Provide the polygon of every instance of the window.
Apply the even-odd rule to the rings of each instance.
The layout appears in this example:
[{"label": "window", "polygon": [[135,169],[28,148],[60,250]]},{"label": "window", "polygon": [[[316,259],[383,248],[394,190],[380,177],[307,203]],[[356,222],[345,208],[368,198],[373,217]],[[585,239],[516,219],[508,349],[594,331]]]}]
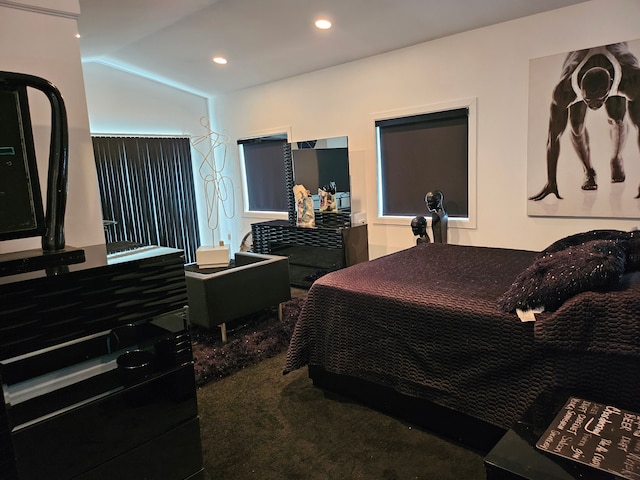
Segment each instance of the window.
[{"label": "window", "polygon": [[288,210],[285,164],[285,149],[287,145],[286,134],[282,134],[238,141],[244,171],[245,193],[245,210],[263,212],[287,212]]},{"label": "window", "polygon": [[459,219],[466,221],[471,218],[474,210],[475,140],[474,102],[465,102],[450,107],[424,113],[419,111],[375,120],[378,158],[379,217],[407,217],[426,213],[425,196],[428,191],[440,190],[444,193],[446,210],[451,220]]}]

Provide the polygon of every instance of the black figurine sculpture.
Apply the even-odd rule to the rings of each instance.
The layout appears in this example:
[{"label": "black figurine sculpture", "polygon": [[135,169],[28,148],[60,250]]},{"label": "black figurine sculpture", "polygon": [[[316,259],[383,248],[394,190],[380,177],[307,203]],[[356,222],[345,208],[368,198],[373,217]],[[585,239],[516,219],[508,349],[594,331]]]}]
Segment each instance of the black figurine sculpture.
[{"label": "black figurine sculpture", "polygon": [[416,244],[425,243],[430,243],[430,239],[426,231],[427,221],[424,216],[417,216],[412,219],[411,223],[411,227],[414,235],[419,236],[416,240]]},{"label": "black figurine sculpture", "polygon": [[428,192],[425,197],[427,208],[432,214],[432,225],[433,239],[434,243],[447,243],[448,217],[443,205],[444,195],[441,191],[437,190],[432,192]]}]

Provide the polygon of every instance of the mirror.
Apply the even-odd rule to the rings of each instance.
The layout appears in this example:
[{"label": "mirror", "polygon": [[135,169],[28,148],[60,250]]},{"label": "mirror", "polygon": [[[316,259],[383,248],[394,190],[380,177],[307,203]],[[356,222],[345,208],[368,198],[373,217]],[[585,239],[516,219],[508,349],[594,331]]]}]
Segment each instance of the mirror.
[{"label": "mirror", "polygon": [[44,233],[44,217],[41,193],[38,176],[26,88],[16,86],[15,89],[0,89],[0,236],[0,240],[39,236]]},{"label": "mirror", "polygon": [[320,197],[318,190],[335,182],[335,200],[338,212],[350,213],[351,209],[350,196],[350,187],[348,141],[347,136],[291,143],[294,184],[303,185],[310,191],[314,201],[314,210],[320,210]]}]

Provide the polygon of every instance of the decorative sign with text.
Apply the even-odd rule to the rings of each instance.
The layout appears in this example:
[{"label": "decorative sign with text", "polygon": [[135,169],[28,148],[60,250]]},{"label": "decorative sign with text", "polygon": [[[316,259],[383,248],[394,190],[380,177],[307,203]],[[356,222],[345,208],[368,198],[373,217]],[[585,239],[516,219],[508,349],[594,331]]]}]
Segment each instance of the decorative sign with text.
[{"label": "decorative sign with text", "polygon": [[629,480],[640,480],[640,414],[624,410],[611,405],[602,404],[571,396],[562,409],[536,444],[540,449],[622,477]]}]

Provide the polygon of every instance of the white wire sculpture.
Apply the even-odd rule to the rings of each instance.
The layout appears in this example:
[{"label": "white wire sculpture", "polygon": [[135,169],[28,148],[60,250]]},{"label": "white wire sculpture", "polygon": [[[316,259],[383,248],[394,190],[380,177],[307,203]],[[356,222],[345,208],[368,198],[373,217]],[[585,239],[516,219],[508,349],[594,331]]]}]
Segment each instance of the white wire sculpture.
[{"label": "white wire sculpture", "polygon": [[203,182],[207,213],[207,225],[211,232],[213,242],[214,231],[218,229],[221,211],[228,220],[235,216],[235,201],[233,185],[231,178],[223,173],[226,162],[227,146],[230,140],[228,136],[216,132],[211,129],[208,118],[202,117],[199,122],[208,132],[204,135],[191,137],[191,143],[195,150],[203,157],[198,172]]}]

